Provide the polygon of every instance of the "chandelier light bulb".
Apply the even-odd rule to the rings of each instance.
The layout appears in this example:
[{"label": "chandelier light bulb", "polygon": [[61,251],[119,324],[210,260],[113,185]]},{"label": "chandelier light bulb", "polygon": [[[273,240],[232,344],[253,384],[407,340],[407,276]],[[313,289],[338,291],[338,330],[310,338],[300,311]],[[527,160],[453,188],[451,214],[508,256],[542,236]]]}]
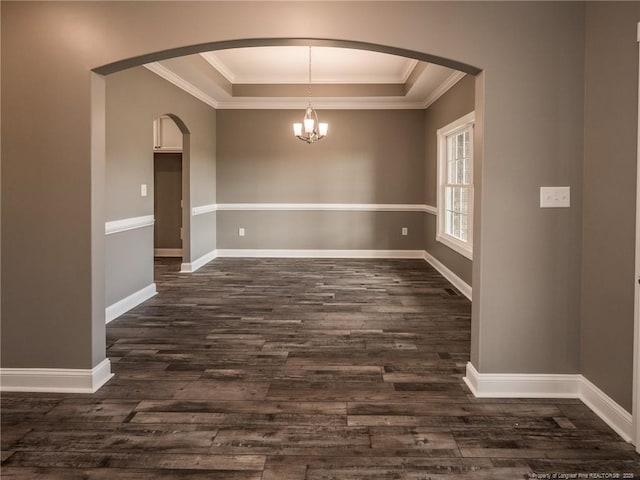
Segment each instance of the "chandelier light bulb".
[{"label": "chandelier light bulb", "polygon": [[305,118],[304,121],[304,127],[305,133],[312,133],[314,130],[314,123],[315,123],[313,118]]}]

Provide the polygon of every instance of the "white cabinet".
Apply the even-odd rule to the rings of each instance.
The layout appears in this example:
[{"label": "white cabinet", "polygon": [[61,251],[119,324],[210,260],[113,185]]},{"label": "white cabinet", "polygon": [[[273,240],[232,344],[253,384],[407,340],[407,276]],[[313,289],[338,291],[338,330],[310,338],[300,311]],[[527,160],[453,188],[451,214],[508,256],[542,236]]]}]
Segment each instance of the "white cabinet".
[{"label": "white cabinet", "polygon": [[168,116],[159,116],[154,122],[154,151],[181,152],[183,147],[182,142],[184,136],[174,121]]}]

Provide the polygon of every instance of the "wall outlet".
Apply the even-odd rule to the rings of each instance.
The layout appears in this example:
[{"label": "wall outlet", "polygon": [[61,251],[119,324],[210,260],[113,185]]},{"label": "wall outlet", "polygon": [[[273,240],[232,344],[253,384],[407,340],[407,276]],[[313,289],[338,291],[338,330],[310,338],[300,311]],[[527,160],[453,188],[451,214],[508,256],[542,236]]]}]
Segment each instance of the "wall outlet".
[{"label": "wall outlet", "polygon": [[401,232],[402,236],[407,236],[408,234],[408,227],[402,227]]},{"label": "wall outlet", "polygon": [[140,193],[142,197],[146,197],[147,195],[147,185],[145,184],[141,184],[140,191]]},{"label": "wall outlet", "polygon": [[243,227],[239,228],[238,233],[238,234],[240,237],[244,237],[245,235],[245,228],[241,228]]},{"label": "wall outlet", "polygon": [[566,208],[570,207],[570,186],[564,186],[562,187],[540,187],[540,208]]}]

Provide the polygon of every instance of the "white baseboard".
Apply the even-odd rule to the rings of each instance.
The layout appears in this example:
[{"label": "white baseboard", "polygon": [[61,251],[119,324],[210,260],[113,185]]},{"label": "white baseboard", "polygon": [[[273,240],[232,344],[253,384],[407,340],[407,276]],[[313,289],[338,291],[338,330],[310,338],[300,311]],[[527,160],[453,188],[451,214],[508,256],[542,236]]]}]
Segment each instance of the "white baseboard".
[{"label": "white baseboard", "polygon": [[154,256],[157,257],[182,257],[182,249],[180,248],[155,248],[154,251]]},{"label": "white baseboard", "polygon": [[216,252],[218,257],[285,258],[378,258],[401,259],[423,259],[424,250],[334,250],[324,249],[320,250],[310,249],[218,249]]},{"label": "white baseboard", "polygon": [[580,374],[581,379],[580,392],[579,398],[593,411],[625,440],[631,442],[634,436],[632,415],[623,408],[596,386]]},{"label": "white baseboard", "polygon": [[[234,203],[230,204],[223,204],[211,205],[216,211],[348,211],[352,212],[361,211],[386,212],[425,212],[433,214],[437,214],[437,209],[433,206],[422,204],[359,204],[351,203],[347,204],[327,203]],[[193,209],[193,215],[196,215],[196,211],[197,207]]]},{"label": "white baseboard", "polygon": [[218,256],[218,251],[214,250],[202,256],[196,260],[190,263],[182,263],[180,273],[192,273],[196,271],[203,266],[213,260]]},{"label": "white baseboard", "polygon": [[472,287],[469,285],[452,271],[428,252],[424,251],[422,258],[433,267],[444,277],[460,291],[464,296],[470,300],[472,300]]},{"label": "white baseboard", "polygon": [[61,369],[53,368],[49,369],[23,368],[0,368],[0,392],[42,392],[65,393],[94,393],[112,377],[109,359],[106,359],[91,369]]},{"label": "white baseboard", "polygon": [[137,291],[125,298],[107,307],[105,313],[106,323],[108,323],[145,301],[157,294],[156,285],[157,284],[153,283]]},{"label": "white baseboard", "polygon": [[580,375],[514,374],[480,374],[470,362],[467,364],[465,381],[475,396],[481,398],[578,398],[580,387]]},{"label": "white baseboard", "polygon": [[472,364],[467,362],[465,382],[475,396],[479,398],[574,398],[579,399],[626,441],[630,442],[633,437],[633,427],[632,416],[618,404],[582,375],[578,374],[480,374]]}]

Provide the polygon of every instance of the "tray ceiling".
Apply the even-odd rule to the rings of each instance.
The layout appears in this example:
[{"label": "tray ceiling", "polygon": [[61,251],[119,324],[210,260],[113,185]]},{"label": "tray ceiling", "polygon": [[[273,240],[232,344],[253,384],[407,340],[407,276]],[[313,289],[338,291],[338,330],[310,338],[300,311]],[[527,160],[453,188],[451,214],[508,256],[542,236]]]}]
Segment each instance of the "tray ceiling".
[{"label": "tray ceiling", "polygon": [[[302,46],[277,46],[230,49],[185,56],[145,65],[149,69],[214,107],[222,109],[255,108],[302,108],[309,100],[308,70],[309,48]],[[354,49],[329,47],[312,47],[312,62],[311,101],[316,108],[425,108],[464,76],[462,72],[400,56]]]}]

